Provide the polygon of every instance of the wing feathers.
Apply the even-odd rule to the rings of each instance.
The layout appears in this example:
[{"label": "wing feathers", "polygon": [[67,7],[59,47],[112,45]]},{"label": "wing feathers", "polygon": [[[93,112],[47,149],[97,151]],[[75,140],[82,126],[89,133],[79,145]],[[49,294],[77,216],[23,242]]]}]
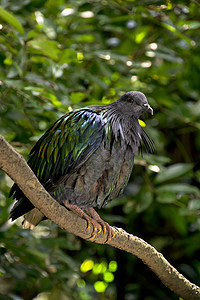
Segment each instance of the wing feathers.
[{"label": "wing feathers", "polygon": [[[102,141],[104,134],[104,122],[102,117],[94,111],[86,109],[82,109],[69,113],[62,117],[40,138],[31,151],[28,163],[40,181],[48,191],[53,191],[57,186],[67,175],[67,174],[75,172],[94,152],[98,148]],[[9,195],[14,195],[15,198],[19,200],[10,213],[13,220],[28,211],[33,207],[26,197],[16,184],[14,184]],[[30,203],[27,205],[27,209],[22,207],[27,203]]]}]

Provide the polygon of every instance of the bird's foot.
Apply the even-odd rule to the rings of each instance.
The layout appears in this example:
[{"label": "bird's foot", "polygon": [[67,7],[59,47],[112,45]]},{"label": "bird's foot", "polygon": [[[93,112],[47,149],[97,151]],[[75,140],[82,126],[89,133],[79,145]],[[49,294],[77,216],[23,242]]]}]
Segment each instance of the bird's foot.
[{"label": "bird's foot", "polygon": [[89,208],[86,210],[87,212],[92,218],[94,220],[100,224],[103,230],[103,232],[105,235],[107,231],[108,233],[107,241],[111,241],[111,239],[115,237],[115,233],[111,226],[108,223],[101,219],[101,218],[97,212],[96,212],[94,208]]},{"label": "bird's foot", "polygon": [[99,233],[102,231],[102,226],[94,219],[85,213],[81,208],[76,205],[68,203],[70,202],[68,201],[63,201],[63,204],[69,209],[75,213],[75,214],[84,219],[87,221],[87,228],[88,230],[91,226],[92,223],[94,229],[93,230],[92,234],[90,238],[90,240],[93,240],[97,235]]},{"label": "bird's foot", "polygon": [[106,222],[102,220],[94,208],[89,208],[86,210],[88,214],[85,213],[81,208],[76,205],[68,203],[70,202],[68,201],[63,201],[63,204],[69,209],[75,213],[75,214],[84,219],[87,221],[87,229],[89,229],[92,223],[93,226],[93,230],[90,240],[94,240],[98,233],[100,233],[102,230],[103,228],[103,232],[105,235],[107,231],[108,234],[107,241],[109,241],[113,238],[115,237],[115,233],[111,226]]}]

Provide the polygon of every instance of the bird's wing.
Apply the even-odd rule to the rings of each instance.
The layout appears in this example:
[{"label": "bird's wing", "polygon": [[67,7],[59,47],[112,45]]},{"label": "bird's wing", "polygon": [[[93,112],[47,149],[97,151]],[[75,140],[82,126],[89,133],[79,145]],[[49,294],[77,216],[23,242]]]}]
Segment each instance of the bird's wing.
[{"label": "bird's wing", "polygon": [[[54,124],[38,141],[30,152],[30,157],[28,161],[28,164],[41,182],[48,191],[52,191],[56,187],[56,183],[68,174],[75,172],[92,154],[100,145],[104,136],[104,121],[100,114],[99,114],[94,111],[86,109],[76,110],[65,115],[58,120]],[[9,195],[13,195],[17,199],[24,198],[23,194],[16,184],[14,184]]]},{"label": "bird's wing", "polygon": [[102,142],[104,129],[104,122],[101,116],[91,111],[85,110],[80,110],[68,114],[59,119],[40,139],[33,148],[30,154],[30,158],[28,162],[29,165],[44,186],[51,180],[55,183],[63,176],[70,174],[76,171],[91,155],[99,146]]}]

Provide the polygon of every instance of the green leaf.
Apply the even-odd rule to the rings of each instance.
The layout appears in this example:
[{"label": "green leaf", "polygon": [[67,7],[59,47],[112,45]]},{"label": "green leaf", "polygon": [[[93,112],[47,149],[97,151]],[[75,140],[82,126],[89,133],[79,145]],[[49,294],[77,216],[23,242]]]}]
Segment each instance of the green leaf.
[{"label": "green leaf", "polygon": [[93,82],[94,83],[101,87],[103,89],[107,89],[108,85],[103,81],[98,77],[100,76],[96,76],[88,72],[86,74],[87,78]]},{"label": "green leaf", "polygon": [[161,190],[158,194],[157,198],[156,199],[158,202],[163,203],[174,203],[176,200],[176,195],[174,191],[163,191]]},{"label": "green leaf", "polygon": [[0,18],[7,22],[8,23],[13,27],[22,35],[24,35],[24,30],[22,26],[13,14],[12,14],[1,7],[0,8]]},{"label": "green leaf", "polygon": [[72,103],[73,104],[78,103],[85,99],[86,96],[85,93],[79,92],[75,92],[77,93],[73,93],[70,95],[70,99]]},{"label": "green leaf", "polygon": [[145,127],[146,125],[146,123],[140,119],[138,120],[141,127]]},{"label": "green leaf", "polygon": [[36,63],[43,63],[47,65],[50,65],[50,59],[43,56],[35,55],[36,56],[32,56],[30,59],[31,62]]},{"label": "green leaf", "polygon": [[169,192],[169,191],[178,193],[182,193],[182,194],[186,193],[190,193],[194,194],[199,195],[199,191],[197,187],[187,184],[182,183],[179,183],[175,184],[169,184],[163,185],[159,187],[156,189],[157,193],[165,192]]},{"label": "green leaf", "polygon": [[177,210],[175,206],[168,206],[167,209],[163,206],[162,214],[166,216],[165,217],[168,222],[172,228],[180,234],[182,235],[186,235],[188,230],[186,221],[184,216],[181,216],[181,215],[177,213]]},{"label": "green leaf", "polygon": [[80,43],[90,43],[94,42],[94,39],[95,41],[94,35],[90,34],[83,34],[76,36],[76,41]]},{"label": "green leaf", "polygon": [[155,183],[159,184],[164,182],[170,180],[180,177],[184,175],[193,169],[193,164],[182,163],[178,163],[168,167],[169,168],[164,169],[158,174],[156,178]]},{"label": "green leaf", "polygon": [[6,65],[12,65],[13,64],[13,60],[11,58],[7,57],[8,58],[4,59],[3,63]]},{"label": "green leaf", "polygon": [[138,203],[136,205],[136,212],[139,213],[147,209],[151,204],[153,200],[153,195],[152,193],[148,191],[143,191],[145,192],[140,193],[140,195]]},{"label": "green leaf", "polygon": [[60,52],[59,48],[58,50],[58,45],[56,41],[52,41],[45,38],[40,38],[32,40],[27,43],[28,47],[37,50],[44,55],[51,58],[52,59],[57,61],[58,60],[58,56]]},{"label": "green leaf", "polygon": [[47,92],[43,92],[45,93],[42,93],[43,97],[53,104],[54,107],[60,108],[65,110],[68,108],[60,102],[55,95]]},{"label": "green leaf", "polygon": [[181,58],[171,54],[165,53],[158,51],[155,52],[155,57],[158,58],[172,62],[179,63],[183,63],[183,60]]},{"label": "green leaf", "polygon": [[136,32],[135,41],[137,44],[140,44],[143,40],[147,34],[147,29],[144,27],[141,28]]},{"label": "green leaf", "polygon": [[161,25],[168,30],[175,34],[180,38],[186,41],[190,46],[194,46],[193,41],[189,38],[180,32],[173,26],[164,22],[162,22]]},{"label": "green leaf", "polygon": [[16,55],[17,53],[16,49],[15,49],[12,47],[11,46],[6,40],[4,37],[0,36],[0,44],[2,44],[8,48],[8,50]]},{"label": "green leaf", "polygon": [[189,210],[196,210],[194,211],[200,210],[200,198],[196,198],[194,199],[193,199],[189,202],[188,207]]},{"label": "green leaf", "polygon": [[77,54],[75,50],[71,49],[66,49],[62,51],[60,55],[59,64],[69,63],[73,62],[77,62]]},{"label": "green leaf", "polygon": [[200,206],[200,198],[195,198],[191,200],[190,200],[188,204],[188,207],[181,207],[179,211],[180,214],[185,216],[194,215],[194,216],[199,214]]}]

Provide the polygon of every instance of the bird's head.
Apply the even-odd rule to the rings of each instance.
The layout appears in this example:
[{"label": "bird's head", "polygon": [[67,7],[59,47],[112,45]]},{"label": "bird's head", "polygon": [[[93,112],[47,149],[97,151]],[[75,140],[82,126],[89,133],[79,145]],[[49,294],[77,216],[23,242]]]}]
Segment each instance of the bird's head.
[{"label": "bird's head", "polygon": [[137,118],[139,118],[142,113],[144,112],[148,112],[152,114],[153,116],[153,110],[150,105],[149,105],[146,97],[143,93],[135,91],[130,91],[121,96],[119,100],[118,100],[122,109],[123,110],[127,111],[127,113]]}]

